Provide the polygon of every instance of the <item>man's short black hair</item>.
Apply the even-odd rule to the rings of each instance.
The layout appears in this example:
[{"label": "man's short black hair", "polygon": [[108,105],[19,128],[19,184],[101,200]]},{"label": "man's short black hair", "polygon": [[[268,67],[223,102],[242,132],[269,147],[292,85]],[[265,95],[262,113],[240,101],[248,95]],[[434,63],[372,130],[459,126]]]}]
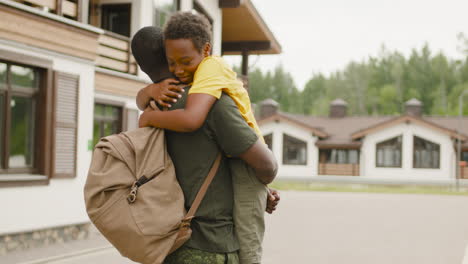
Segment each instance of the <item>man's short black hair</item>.
[{"label": "man's short black hair", "polygon": [[191,12],[177,12],[171,16],[167,22],[164,27],[164,39],[191,39],[194,45],[197,50],[202,51],[203,46],[207,43],[211,43],[212,36],[211,29],[212,28],[210,23],[206,17],[200,14],[195,14]]},{"label": "man's short black hair", "polygon": [[167,78],[173,77],[169,70],[165,53],[162,28],[149,26],[141,29],[133,36],[131,44],[132,53],[141,69],[150,77],[152,81],[156,83]]}]

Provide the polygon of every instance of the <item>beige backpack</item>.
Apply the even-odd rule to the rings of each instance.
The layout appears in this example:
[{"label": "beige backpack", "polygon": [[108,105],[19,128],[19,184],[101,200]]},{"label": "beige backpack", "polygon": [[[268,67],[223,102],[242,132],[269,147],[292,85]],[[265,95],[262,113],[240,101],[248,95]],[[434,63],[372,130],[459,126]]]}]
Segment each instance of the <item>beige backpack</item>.
[{"label": "beige backpack", "polygon": [[170,157],[167,153],[164,130],[153,128],[140,128],[135,130],[102,138],[95,148],[84,191],[87,212],[91,220],[97,228],[122,255],[134,261],[146,264],[157,264],[162,263],[167,255],[178,248],[189,239],[191,234],[190,223],[219,165],[221,155],[218,156],[188,213],[185,212],[183,192],[176,178],[174,166]]}]

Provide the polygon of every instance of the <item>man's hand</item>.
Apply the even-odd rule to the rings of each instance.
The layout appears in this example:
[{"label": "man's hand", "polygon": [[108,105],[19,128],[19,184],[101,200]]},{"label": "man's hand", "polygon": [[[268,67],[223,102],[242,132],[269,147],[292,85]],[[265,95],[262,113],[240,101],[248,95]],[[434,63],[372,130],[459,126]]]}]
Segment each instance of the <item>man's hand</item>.
[{"label": "man's hand", "polygon": [[269,191],[267,199],[267,205],[266,212],[270,214],[271,214],[275,211],[278,204],[280,200],[280,195],[278,191],[270,188],[269,187]]},{"label": "man's hand", "polygon": [[171,107],[173,103],[175,103],[181,96],[184,91],[183,87],[186,85],[180,85],[180,82],[173,78],[169,78],[162,81],[158,83],[151,84],[144,88],[147,94],[150,98],[155,100],[160,106],[165,107]]},{"label": "man's hand", "polygon": [[[140,116],[139,119],[139,128],[146,127],[147,127],[151,126],[150,121],[150,113],[154,111],[159,111],[156,106],[156,109],[154,109],[151,105],[149,105]],[[151,101],[150,102],[151,104]]]}]

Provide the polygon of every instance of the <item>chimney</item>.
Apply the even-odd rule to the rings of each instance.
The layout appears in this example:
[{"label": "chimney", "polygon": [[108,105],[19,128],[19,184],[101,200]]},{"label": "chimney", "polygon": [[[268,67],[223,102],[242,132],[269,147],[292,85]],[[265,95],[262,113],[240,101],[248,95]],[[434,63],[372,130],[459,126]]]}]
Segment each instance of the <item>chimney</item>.
[{"label": "chimney", "polygon": [[334,118],[342,118],[346,116],[347,112],[347,104],[344,100],[340,99],[336,99],[330,103],[330,110],[329,117]]},{"label": "chimney", "polygon": [[422,116],[422,102],[414,98],[405,103],[405,113],[408,115],[420,117]]},{"label": "chimney", "polygon": [[260,108],[259,119],[263,119],[267,117],[271,116],[277,113],[278,112],[279,104],[275,101],[272,99],[267,99],[261,102],[260,103]]}]

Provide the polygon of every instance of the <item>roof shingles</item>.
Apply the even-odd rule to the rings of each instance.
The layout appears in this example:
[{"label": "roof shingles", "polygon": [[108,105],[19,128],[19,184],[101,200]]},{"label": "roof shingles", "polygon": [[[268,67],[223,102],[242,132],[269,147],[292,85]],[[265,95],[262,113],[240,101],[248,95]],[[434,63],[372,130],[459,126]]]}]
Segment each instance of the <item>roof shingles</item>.
[{"label": "roof shingles", "polygon": [[[308,116],[304,115],[279,112],[278,115],[281,115],[296,121],[306,126],[326,132],[330,137],[320,139],[317,143],[320,147],[335,146],[354,147],[358,148],[360,145],[360,141],[353,140],[351,136],[354,133],[368,128],[373,127],[399,117],[401,116],[351,116],[340,118],[336,118],[313,116]],[[449,117],[423,116],[421,119],[447,129],[457,131],[462,134],[468,135],[468,117],[463,117],[461,123],[457,117]],[[463,147],[468,149],[468,142],[464,142]],[[461,125],[459,129],[459,124]]]}]

